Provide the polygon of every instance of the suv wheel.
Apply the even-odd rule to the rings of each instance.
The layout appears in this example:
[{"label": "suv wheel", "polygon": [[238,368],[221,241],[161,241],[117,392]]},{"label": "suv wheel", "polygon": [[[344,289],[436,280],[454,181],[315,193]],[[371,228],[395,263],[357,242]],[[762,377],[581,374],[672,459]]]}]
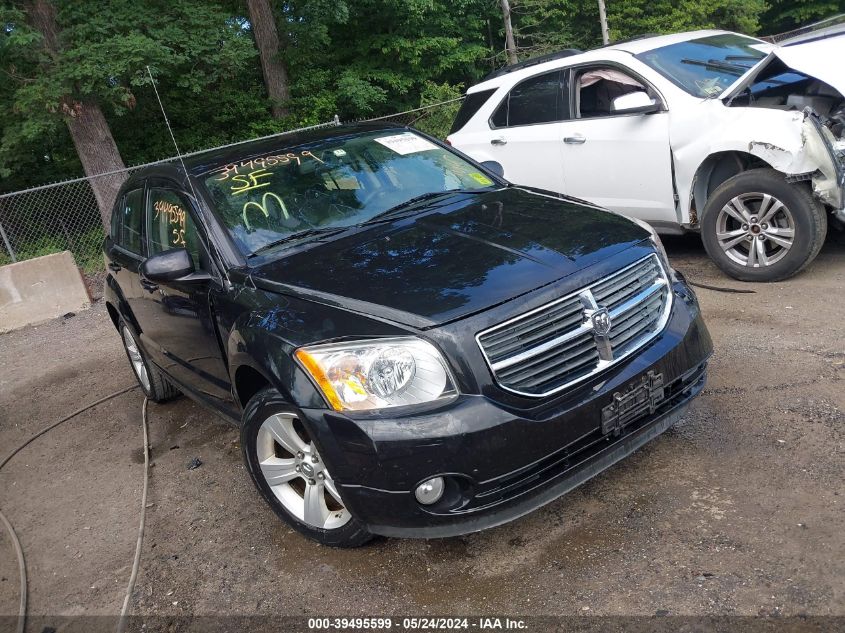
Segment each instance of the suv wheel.
[{"label": "suv wheel", "polygon": [[807,187],[788,183],[780,173],[772,169],[754,169],[739,174],[729,179],[713,191],[705,205],[701,226],[703,243],[709,255],[726,274],[743,281],[779,281],[793,276],[809,264],[817,255],[824,241],[827,229],[827,218],[824,208],[815,200]]},{"label": "suv wheel", "polygon": [[243,455],[252,479],[262,495],[278,516],[299,532],[325,545],[339,547],[357,547],[373,538],[365,526],[348,511],[331,476],[310,435],[300,419],[275,389],[265,388],[253,397],[245,408],[241,436]]},{"label": "suv wheel", "polygon": [[151,400],[158,403],[170,400],[180,395],[180,391],[174,386],[169,381],[153,363],[149,361],[125,322],[120,321],[119,328],[125,350],[138,382],[146,396]]}]

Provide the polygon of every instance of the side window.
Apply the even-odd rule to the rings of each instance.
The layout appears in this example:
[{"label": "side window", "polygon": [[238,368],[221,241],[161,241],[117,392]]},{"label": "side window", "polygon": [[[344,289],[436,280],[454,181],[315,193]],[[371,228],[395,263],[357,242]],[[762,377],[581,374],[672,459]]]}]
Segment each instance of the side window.
[{"label": "side window", "polygon": [[171,190],[154,188],[150,190],[148,213],[148,238],[149,254],[152,255],[175,248],[187,248],[194,261],[194,265],[198,270],[204,268],[201,255],[202,249],[194,222],[188,210],[188,203],[177,193]]},{"label": "side window", "polygon": [[116,243],[126,250],[136,254],[142,254],[143,193],[143,189],[136,189],[126,193],[121,202],[114,210],[112,220],[112,236]]},{"label": "side window", "polygon": [[578,71],[575,83],[577,118],[587,118],[609,116],[613,114],[613,100],[627,94],[640,91],[647,92],[646,86],[626,73],[613,67],[591,67]]},{"label": "side window", "polygon": [[565,119],[568,115],[565,101],[562,97],[561,71],[554,71],[533,77],[518,84],[514,87],[493,115],[491,121],[494,127],[509,127],[558,121]]}]

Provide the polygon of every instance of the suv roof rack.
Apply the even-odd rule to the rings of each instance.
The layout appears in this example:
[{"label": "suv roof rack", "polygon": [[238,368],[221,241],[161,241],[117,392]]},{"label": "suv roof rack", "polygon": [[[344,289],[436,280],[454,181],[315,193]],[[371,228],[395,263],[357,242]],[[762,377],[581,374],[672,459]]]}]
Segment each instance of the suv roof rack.
[{"label": "suv roof rack", "polygon": [[498,77],[531,66],[568,57],[582,53],[580,49],[563,49],[563,50],[534,57],[515,64],[506,66],[493,71],[483,78],[484,81]]}]

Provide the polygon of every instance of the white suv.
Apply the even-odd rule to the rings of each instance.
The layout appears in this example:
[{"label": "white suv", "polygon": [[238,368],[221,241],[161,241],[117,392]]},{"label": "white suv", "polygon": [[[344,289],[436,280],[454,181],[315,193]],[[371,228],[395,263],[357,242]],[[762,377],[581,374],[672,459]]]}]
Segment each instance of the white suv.
[{"label": "white suv", "polygon": [[794,275],[816,257],[825,237],[829,212],[840,221],[845,220],[845,64],[845,35],[823,37],[781,48],[743,35],[721,31],[699,31],[623,42],[587,52],[565,51],[498,70],[468,92],[447,141],[478,161],[496,161],[512,182],[572,196],[648,222],[661,233],[700,231],[708,253],[725,273],[746,281],[775,281]]}]

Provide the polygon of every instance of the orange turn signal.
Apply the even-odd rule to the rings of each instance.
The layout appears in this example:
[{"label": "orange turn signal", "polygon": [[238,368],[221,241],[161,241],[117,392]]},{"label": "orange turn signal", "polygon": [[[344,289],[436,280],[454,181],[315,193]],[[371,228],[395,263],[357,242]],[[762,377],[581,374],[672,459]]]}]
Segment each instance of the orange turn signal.
[{"label": "orange turn signal", "polygon": [[337,393],[323,370],[315,359],[303,349],[297,349],[295,355],[302,366],[316,382],[331,406],[335,411],[340,411],[344,408],[340,399]]}]

